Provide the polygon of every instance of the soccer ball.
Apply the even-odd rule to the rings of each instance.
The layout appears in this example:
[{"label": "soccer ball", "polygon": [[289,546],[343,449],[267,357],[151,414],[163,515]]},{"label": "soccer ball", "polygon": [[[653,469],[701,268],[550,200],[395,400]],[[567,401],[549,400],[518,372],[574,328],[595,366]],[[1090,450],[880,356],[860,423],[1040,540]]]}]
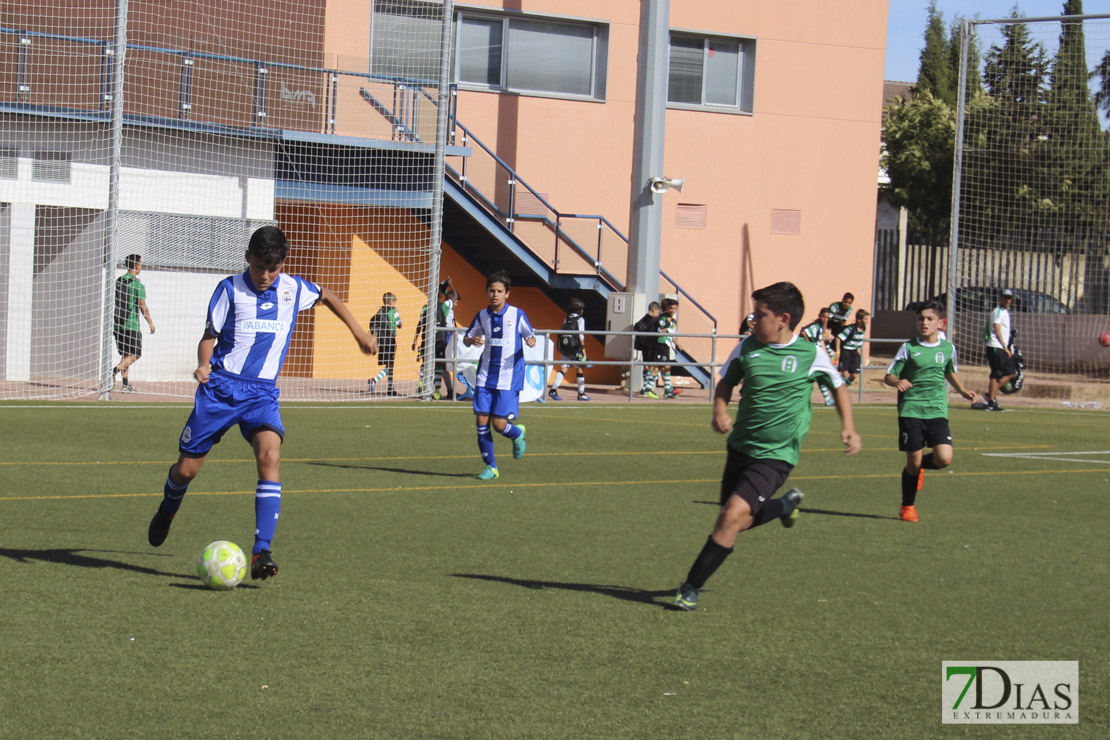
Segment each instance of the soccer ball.
[{"label": "soccer ball", "polygon": [[220,540],[211,543],[200,554],[197,561],[197,570],[199,578],[210,588],[217,590],[227,590],[236,587],[246,575],[246,558],[241,548],[233,542]]},{"label": "soccer ball", "polygon": [[1103,347],[1110,347],[1110,332],[1105,332],[1100,335],[1099,340],[1099,344]]}]

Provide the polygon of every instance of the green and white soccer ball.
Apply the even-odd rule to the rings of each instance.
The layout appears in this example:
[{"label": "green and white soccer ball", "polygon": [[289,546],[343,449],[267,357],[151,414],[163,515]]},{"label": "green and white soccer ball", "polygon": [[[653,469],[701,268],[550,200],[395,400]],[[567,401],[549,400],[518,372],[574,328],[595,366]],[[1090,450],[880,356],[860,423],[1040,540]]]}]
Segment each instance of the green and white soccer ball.
[{"label": "green and white soccer ball", "polygon": [[221,540],[209,544],[198,557],[197,570],[199,578],[210,588],[218,590],[227,590],[236,587],[245,577],[247,570],[246,558],[241,548],[233,542]]}]

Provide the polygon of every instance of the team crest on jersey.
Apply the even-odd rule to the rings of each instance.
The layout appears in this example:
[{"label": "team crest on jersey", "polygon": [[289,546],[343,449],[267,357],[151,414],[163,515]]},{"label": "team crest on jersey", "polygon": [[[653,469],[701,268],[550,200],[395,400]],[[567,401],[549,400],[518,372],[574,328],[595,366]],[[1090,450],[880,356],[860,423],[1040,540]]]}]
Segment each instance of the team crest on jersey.
[{"label": "team crest on jersey", "polygon": [[786,373],[795,373],[798,368],[798,361],[796,357],[792,355],[784,357],[781,364],[782,371]]},{"label": "team crest on jersey", "polygon": [[282,294],[282,299],[281,297],[282,302],[286,304],[290,304],[293,300],[292,291],[288,290],[284,290]]},{"label": "team crest on jersey", "polygon": [[935,355],[935,362],[938,364],[943,364],[945,360],[943,352],[937,352]]},{"label": "team crest on jersey", "polygon": [[186,425],[181,436],[181,440],[183,444],[188,444],[191,440],[191,428]]}]

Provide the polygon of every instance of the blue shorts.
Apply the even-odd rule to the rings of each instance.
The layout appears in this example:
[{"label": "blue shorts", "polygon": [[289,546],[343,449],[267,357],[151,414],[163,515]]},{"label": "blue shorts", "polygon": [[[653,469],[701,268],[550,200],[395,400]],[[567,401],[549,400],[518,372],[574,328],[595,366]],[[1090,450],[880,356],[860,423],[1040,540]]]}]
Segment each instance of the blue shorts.
[{"label": "blue shorts", "polygon": [[519,391],[511,390],[501,390],[485,388],[475,388],[474,392],[473,407],[475,414],[484,415],[512,420],[518,416],[519,408]]},{"label": "blue shorts", "polygon": [[242,436],[249,442],[254,432],[260,429],[270,429],[284,439],[284,432],[278,399],[280,391],[274,384],[248,381],[213,372],[207,383],[199,384],[195,396],[194,410],[187,421],[179,441],[179,451],[187,457],[204,457],[232,425],[239,424]]}]

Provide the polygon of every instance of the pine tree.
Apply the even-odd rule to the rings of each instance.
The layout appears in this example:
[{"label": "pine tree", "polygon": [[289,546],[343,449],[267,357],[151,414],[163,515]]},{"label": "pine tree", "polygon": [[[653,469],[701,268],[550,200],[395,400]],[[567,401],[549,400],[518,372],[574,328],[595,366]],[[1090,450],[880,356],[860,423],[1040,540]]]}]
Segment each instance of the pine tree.
[{"label": "pine tree", "polygon": [[927,91],[951,107],[956,107],[956,77],[957,71],[953,71],[949,39],[947,35],[942,13],[936,8],[936,0],[931,0],[928,10],[928,17],[924,37],[924,45],[921,52],[917,86],[917,91]]}]

